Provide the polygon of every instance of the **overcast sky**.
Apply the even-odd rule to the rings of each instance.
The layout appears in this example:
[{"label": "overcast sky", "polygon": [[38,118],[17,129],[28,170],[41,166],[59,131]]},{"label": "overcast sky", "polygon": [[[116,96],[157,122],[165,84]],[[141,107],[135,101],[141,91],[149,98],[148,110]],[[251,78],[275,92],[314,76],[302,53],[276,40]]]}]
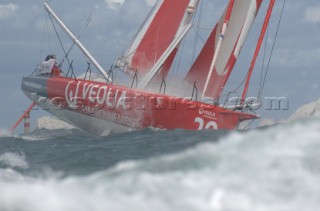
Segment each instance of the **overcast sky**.
[{"label": "overcast sky", "polygon": [[[320,93],[320,2],[316,0],[288,0],[281,25],[264,91],[264,96],[275,97],[287,97],[290,102],[290,109],[286,111],[267,111],[263,109],[257,111],[265,118],[285,119],[303,104],[319,99]],[[22,112],[31,102],[25,97],[20,88],[21,78],[31,73],[39,62],[49,53],[55,53],[59,60],[63,55],[61,49],[47,16],[43,8],[42,0],[15,1],[1,0],[0,5],[0,87],[1,106],[0,113],[0,128],[10,128],[14,122],[18,119]],[[73,0],[63,1],[53,0],[49,2],[52,7],[61,18],[77,35],[81,34],[81,41],[101,64],[106,70],[110,67],[115,59],[121,55],[156,0]],[[241,54],[230,81],[230,89],[236,86],[242,76],[240,72],[244,72],[248,69],[266,7],[269,1],[265,0],[256,22]],[[226,4],[226,0],[203,0],[201,28],[208,29],[214,25]],[[268,50],[270,50],[272,43],[283,0],[277,0],[269,34]],[[260,57],[253,78],[250,96],[255,96],[259,85],[262,57]],[[76,68],[80,74],[87,60],[75,49],[71,56],[75,61]],[[35,120],[39,117],[47,114],[43,111],[32,111],[32,118],[33,128]],[[61,37],[67,49],[71,44],[69,39],[61,31]],[[88,27],[84,28],[84,22],[91,13],[93,18]],[[204,30],[200,32],[204,38],[209,31]],[[191,47],[186,49],[187,54],[193,54]],[[190,64],[189,59],[182,68],[186,69]],[[192,36],[185,40],[193,45]]]}]

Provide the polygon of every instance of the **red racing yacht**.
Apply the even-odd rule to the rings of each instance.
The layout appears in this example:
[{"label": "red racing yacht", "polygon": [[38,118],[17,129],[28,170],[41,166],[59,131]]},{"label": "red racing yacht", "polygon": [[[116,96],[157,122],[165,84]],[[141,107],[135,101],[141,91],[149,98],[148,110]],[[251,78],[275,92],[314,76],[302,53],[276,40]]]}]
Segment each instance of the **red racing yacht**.
[{"label": "red racing yacht", "polygon": [[[257,119],[259,116],[250,112],[246,97],[251,74],[265,34],[275,1],[271,0],[269,6],[248,74],[241,99],[235,107],[227,107],[219,103],[219,99],[233,69],[261,5],[263,0],[229,0],[221,16],[187,74],[181,81],[188,86],[178,91],[166,89],[166,85],[173,62],[181,48],[182,42],[192,27],[192,20],[199,4],[199,0],[158,0],[124,55],[116,60],[113,68],[120,68],[129,80],[124,84],[113,78],[112,71],[105,71],[51,8],[48,3],[44,3],[45,8],[51,18],[55,20],[70,37],[73,42],[96,68],[100,72],[99,76],[70,77],[62,71],[59,66],[54,55],[49,55],[37,68],[33,74],[22,78],[22,90],[33,102],[53,115],[74,126],[93,135],[107,135],[111,133],[147,128],[199,130],[208,129],[236,129],[242,121]],[[181,84],[177,80],[175,84]]]}]

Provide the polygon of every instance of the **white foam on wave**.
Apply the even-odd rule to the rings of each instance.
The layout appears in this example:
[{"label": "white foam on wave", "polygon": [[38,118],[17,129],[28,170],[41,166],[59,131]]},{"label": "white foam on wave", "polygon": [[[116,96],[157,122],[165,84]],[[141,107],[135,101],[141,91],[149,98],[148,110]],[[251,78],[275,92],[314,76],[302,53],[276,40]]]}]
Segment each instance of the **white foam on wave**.
[{"label": "white foam on wave", "polygon": [[24,140],[29,141],[37,141],[46,140],[51,137],[46,134],[44,134],[41,136],[37,136],[32,134],[20,135],[12,132],[6,129],[0,129],[0,138],[15,138]]},{"label": "white foam on wave", "polygon": [[320,147],[320,123],[315,119],[302,122],[297,122],[262,130],[255,130],[245,133],[233,133],[216,144],[206,143],[180,153],[147,160],[124,162],[108,170],[81,177],[70,176],[63,179],[55,177],[33,178],[13,174],[8,180],[8,172],[0,170],[0,205],[0,210],[31,210],[36,211],[93,210],[98,211],[113,210],[152,211],[172,210],[179,211],[234,210],[285,211],[318,210],[320,193],[318,186],[320,182],[320,158],[318,154]]},{"label": "white foam on wave", "polygon": [[0,155],[0,164],[4,165],[8,167],[16,167],[25,169],[29,167],[28,162],[27,164],[26,158],[24,154],[19,154],[11,152],[7,152],[5,153]]},{"label": "white foam on wave", "polygon": [[14,137],[15,135],[13,133],[6,129],[0,129],[0,137]]},{"label": "white foam on wave", "polygon": [[47,134],[36,135],[32,134],[28,134],[24,135],[21,135],[18,137],[26,141],[44,141],[49,139],[50,137],[51,139],[51,136]]}]

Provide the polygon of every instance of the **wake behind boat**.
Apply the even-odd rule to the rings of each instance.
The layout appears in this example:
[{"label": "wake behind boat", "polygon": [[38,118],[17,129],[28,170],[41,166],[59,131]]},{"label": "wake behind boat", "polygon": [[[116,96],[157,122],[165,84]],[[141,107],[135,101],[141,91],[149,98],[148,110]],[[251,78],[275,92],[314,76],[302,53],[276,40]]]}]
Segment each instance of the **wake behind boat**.
[{"label": "wake behind boat", "polygon": [[48,13],[62,28],[102,75],[94,79],[86,74],[82,79],[65,74],[57,63],[55,56],[50,55],[37,68],[33,74],[22,79],[22,90],[32,101],[55,116],[91,134],[98,135],[106,135],[112,132],[120,132],[148,128],[200,130],[205,129],[236,129],[240,122],[259,118],[257,114],[250,113],[250,104],[245,100],[252,71],[266,31],[275,1],[271,0],[260,36],[242,95],[235,107],[225,107],[219,103],[219,99],[231,73],[261,5],[263,0],[230,0],[224,12],[212,32],[199,55],[185,77],[180,80],[188,82],[188,86],[179,92],[165,90],[168,74],[182,42],[191,27],[191,22],[200,0],[184,0],[180,1],[158,0],[129,48],[124,55],[117,59],[113,68],[121,69],[126,74],[129,82],[122,84],[112,75],[112,69],[107,73],[54,12],[47,3],[43,3]]}]

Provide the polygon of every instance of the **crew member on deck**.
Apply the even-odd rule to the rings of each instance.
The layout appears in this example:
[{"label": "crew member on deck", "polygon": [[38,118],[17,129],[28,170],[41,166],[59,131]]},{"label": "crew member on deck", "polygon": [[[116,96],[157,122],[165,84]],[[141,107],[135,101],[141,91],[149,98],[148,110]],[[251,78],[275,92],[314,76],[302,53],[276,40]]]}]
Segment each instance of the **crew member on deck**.
[{"label": "crew member on deck", "polygon": [[56,60],[56,56],[54,55],[48,55],[45,59],[45,61],[40,64],[37,69],[38,76],[39,75],[52,75],[59,76],[60,74],[60,70],[58,66],[57,65]]}]

